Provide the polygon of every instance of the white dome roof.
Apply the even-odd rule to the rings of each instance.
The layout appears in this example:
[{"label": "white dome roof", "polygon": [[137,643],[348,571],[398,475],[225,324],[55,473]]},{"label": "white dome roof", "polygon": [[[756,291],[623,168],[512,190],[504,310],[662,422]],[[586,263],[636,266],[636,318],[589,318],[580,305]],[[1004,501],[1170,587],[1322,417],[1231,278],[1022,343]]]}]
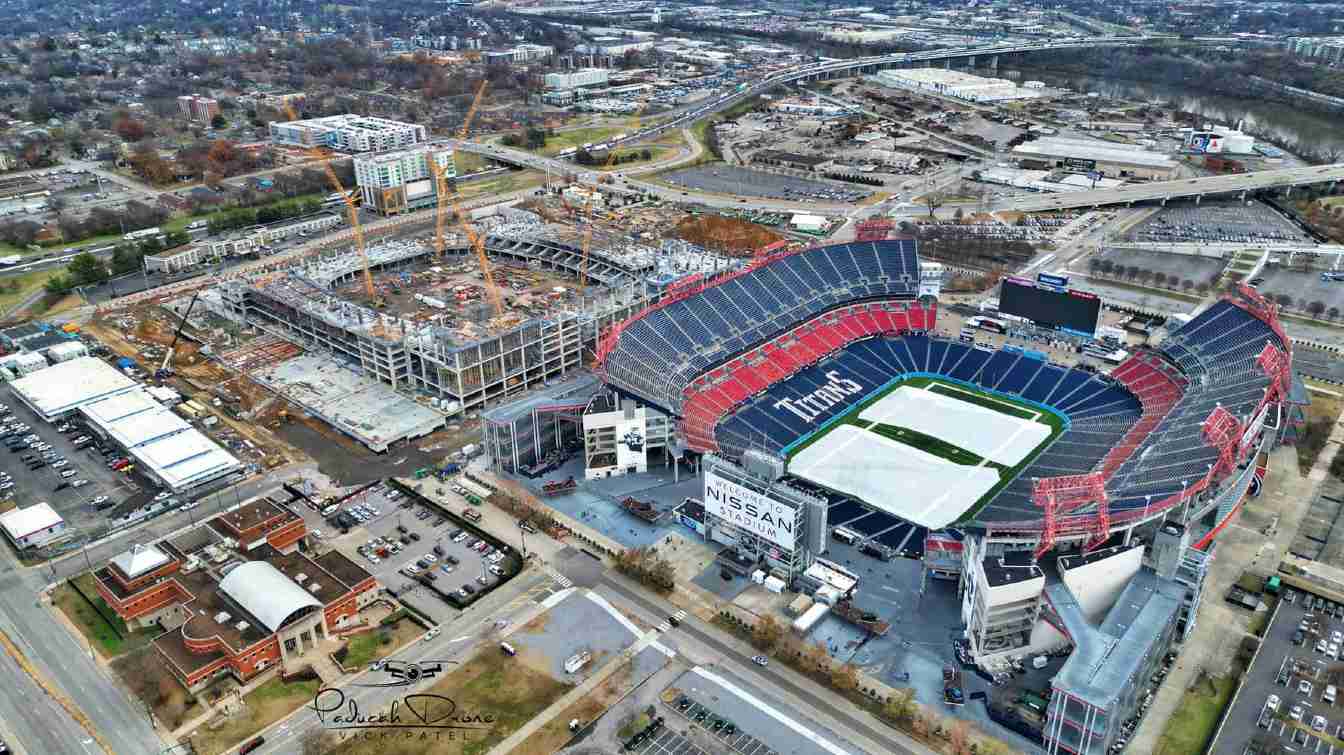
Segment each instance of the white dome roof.
[{"label": "white dome roof", "polygon": [[271,632],[277,631],[294,614],[310,607],[321,609],[323,604],[292,580],[269,563],[262,561],[250,561],[235,567],[220,581],[220,589],[240,606],[258,619]]}]

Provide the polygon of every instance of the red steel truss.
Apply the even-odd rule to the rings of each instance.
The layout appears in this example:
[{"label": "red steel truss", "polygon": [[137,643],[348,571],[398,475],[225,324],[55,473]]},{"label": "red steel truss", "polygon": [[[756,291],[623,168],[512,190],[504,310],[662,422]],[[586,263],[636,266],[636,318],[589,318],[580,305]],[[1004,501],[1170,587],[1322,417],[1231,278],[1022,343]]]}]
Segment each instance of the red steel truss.
[{"label": "red steel truss", "polygon": [[1203,436],[1206,443],[1219,451],[1218,459],[1210,473],[1209,477],[1216,477],[1232,471],[1237,461],[1238,442],[1243,431],[1242,424],[1232,413],[1220,405],[1213,410],[1203,424]]},{"label": "red steel truss", "polygon": [[1291,362],[1289,357],[1282,351],[1270,343],[1266,343],[1256,360],[1259,365],[1270,378],[1269,392],[1277,401],[1287,397],[1291,383]]},{"label": "red steel truss", "polygon": [[856,241],[873,241],[886,239],[895,226],[894,221],[888,218],[876,218],[858,224],[856,228]]},{"label": "red steel truss", "polygon": [[1105,479],[1099,471],[1086,474],[1033,479],[1033,502],[1044,511],[1044,528],[1034,555],[1038,559],[1052,548],[1060,525],[1060,515],[1090,504],[1097,505],[1098,515],[1089,518],[1104,525],[1096,529],[1093,540],[1088,543],[1089,548],[1104,542],[1109,526],[1109,517],[1107,511],[1108,498],[1105,489]]}]

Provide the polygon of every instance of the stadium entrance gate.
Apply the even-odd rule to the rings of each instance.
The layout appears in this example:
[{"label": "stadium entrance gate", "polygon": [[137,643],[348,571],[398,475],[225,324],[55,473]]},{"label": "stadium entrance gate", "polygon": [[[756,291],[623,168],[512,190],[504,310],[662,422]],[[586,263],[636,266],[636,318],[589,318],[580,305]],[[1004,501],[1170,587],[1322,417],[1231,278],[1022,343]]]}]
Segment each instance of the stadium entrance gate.
[{"label": "stadium entrance gate", "polygon": [[742,575],[761,568],[790,583],[811,565],[817,554],[824,550],[827,528],[827,505],[825,500],[783,483],[750,473],[742,467],[713,455],[706,455],[703,460],[704,486],[703,504],[707,539],[725,546],[715,558],[723,567]]}]

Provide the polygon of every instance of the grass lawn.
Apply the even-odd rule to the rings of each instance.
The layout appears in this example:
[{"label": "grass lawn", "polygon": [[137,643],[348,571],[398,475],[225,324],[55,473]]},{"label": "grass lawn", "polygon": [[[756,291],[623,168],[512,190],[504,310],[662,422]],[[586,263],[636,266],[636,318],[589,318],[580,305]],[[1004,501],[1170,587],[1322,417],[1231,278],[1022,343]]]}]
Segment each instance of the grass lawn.
[{"label": "grass lawn", "polygon": [[461,176],[488,168],[492,166],[489,160],[484,156],[477,153],[460,150],[454,150],[454,156],[456,175]]},{"label": "grass lawn", "polygon": [[[624,157],[632,153],[638,155],[646,148],[651,152],[649,160],[636,158],[613,164],[610,168],[606,168],[605,157],[602,165],[596,167],[600,170],[623,170],[663,160],[676,153],[677,147],[653,144],[649,144],[616,150],[619,158]],[[584,166],[590,169],[594,166]]]},{"label": "grass lawn", "polygon": [[959,464],[972,466],[980,464],[982,459],[977,455],[941,440],[913,430],[890,425],[873,425],[858,418],[864,409],[901,387],[924,388],[1002,413],[1025,419],[1041,414],[1034,420],[1050,427],[1050,435],[1018,465],[1008,467],[990,462],[988,466],[998,470],[1000,481],[966,511],[958,521],[963,522],[973,519],[995,495],[1014,480],[1038,455],[1044,452],[1064,429],[1064,420],[1053,413],[1018,403],[1014,399],[982,390],[972,392],[965,386],[924,377],[917,377],[899,381],[884,390],[877,391],[788,451],[788,461],[825,435],[836,426],[846,424],[868,429],[883,436]]},{"label": "grass lawn", "polygon": [[1183,755],[1187,753],[1203,752],[1223,710],[1230,700],[1236,684],[1236,678],[1230,675],[1223,678],[1197,682],[1194,688],[1186,692],[1174,714],[1170,718],[1159,740],[1155,755]]},{"label": "grass lawn", "polygon": [[468,733],[465,740],[421,741],[415,738],[363,739],[349,740],[330,750],[331,755],[418,755],[422,753],[442,753],[456,755],[483,755],[570,690],[571,686],[558,681],[518,659],[507,656],[487,646],[482,652],[433,685],[427,692],[455,700],[458,715],[492,716],[495,722],[482,731]]},{"label": "grass lawn", "polygon": [[[343,663],[348,669],[359,669],[375,660],[386,657],[422,634],[424,630],[409,619],[403,619],[390,627],[384,627],[352,637],[347,644],[348,652]],[[382,641],[385,635],[388,642]]]},{"label": "grass lawn", "polygon": [[585,144],[599,144],[617,134],[631,132],[634,128],[602,126],[594,126],[561,131],[557,131],[553,136],[548,136],[545,145],[540,149],[535,151],[541,154],[550,156],[572,147],[577,148]]},{"label": "grass lawn", "polygon": [[34,271],[4,278],[0,278],[0,314],[6,313],[33,293],[42,290],[48,280],[62,269],[49,269],[40,271]]},{"label": "grass lawn", "polygon": [[545,174],[534,171],[519,171],[495,178],[470,182],[462,185],[459,194],[460,199],[468,199],[487,194],[501,194],[523,189],[539,186],[545,183]]},{"label": "grass lawn", "polygon": [[301,706],[311,703],[321,684],[319,680],[285,683],[277,677],[260,686],[244,697],[245,709],[243,713],[230,719],[218,729],[211,730],[204,724],[189,736],[197,755],[216,755],[230,750],[235,746],[275,722],[285,717]]},{"label": "grass lawn", "polygon": [[[88,642],[105,658],[113,658],[144,646],[161,633],[157,628],[131,632],[125,624],[97,594],[94,576],[86,572],[75,580],[81,589],[98,607],[102,614],[87,602],[66,583],[62,583],[52,592],[52,601],[80,631]],[[116,625],[116,633],[109,623],[109,619]]]}]

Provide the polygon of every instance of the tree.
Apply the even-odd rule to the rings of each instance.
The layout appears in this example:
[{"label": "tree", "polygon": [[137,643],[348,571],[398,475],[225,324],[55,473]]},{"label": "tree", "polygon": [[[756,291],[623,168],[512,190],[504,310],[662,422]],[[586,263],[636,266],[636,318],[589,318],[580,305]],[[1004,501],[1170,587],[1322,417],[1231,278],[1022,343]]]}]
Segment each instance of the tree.
[{"label": "tree", "polygon": [[1183,291],[1188,293],[1195,285],[1192,280],[1187,278],[1181,282],[1181,287]]},{"label": "tree", "polygon": [[1327,310],[1326,314],[1329,319],[1334,320],[1338,319],[1340,314],[1340,310],[1337,306],[1332,306]]},{"label": "tree", "polygon": [[113,131],[124,140],[130,142],[137,142],[143,140],[147,134],[147,128],[143,122],[127,115],[123,115],[116,120],[113,125]]},{"label": "tree", "polygon": [[961,224],[964,220],[964,212],[962,208],[958,207],[955,211],[953,217],[954,222]]},{"label": "tree", "polygon": [[968,721],[958,720],[953,722],[948,732],[948,741],[952,755],[971,755],[974,751],[971,746]]},{"label": "tree", "polygon": [[212,128],[219,130],[226,128],[228,124],[227,119],[221,114],[216,114],[210,121]]},{"label": "tree", "polygon": [[1308,313],[1314,318],[1319,318],[1321,314],[1325,311],[1326,307],[1325,303],[1319,300],[1314,300],[1308,304],[1307,309]]},{"label": "tree", "polygon": [[833,688],[841,692],[849,692],[858,688],[858,669],[854,664],[847,662],[832,667],[830,671],[830,680]]},{"label": "tree", "polygon": [[927,193],[920,198],[919,202],[925,204],[928,209],[929,218],[935,217],[935,211],[946,203],[947,196],[943,191],[934,190]]},{"label": "tree", "polygon": [[914,691],[909,689],[896,689],[891,695],[883,706],[882,711],[885,716],[900,726],[908,725],[917,709],[914,700]]},{"label": "tree", "polygon": [[754,644],[767,653],[773,653],[780,641],[784,630],[778,621],[771,614],[766,614],[757,621],[752,631]]},{"label": "tree", "polygon": [[84,285],[100,283],[108,279],[109,275],[108,270],[100,260],[91,253],[85,252],[75,256],[70,262],[67,269],[67,273],[76,285]]}]

